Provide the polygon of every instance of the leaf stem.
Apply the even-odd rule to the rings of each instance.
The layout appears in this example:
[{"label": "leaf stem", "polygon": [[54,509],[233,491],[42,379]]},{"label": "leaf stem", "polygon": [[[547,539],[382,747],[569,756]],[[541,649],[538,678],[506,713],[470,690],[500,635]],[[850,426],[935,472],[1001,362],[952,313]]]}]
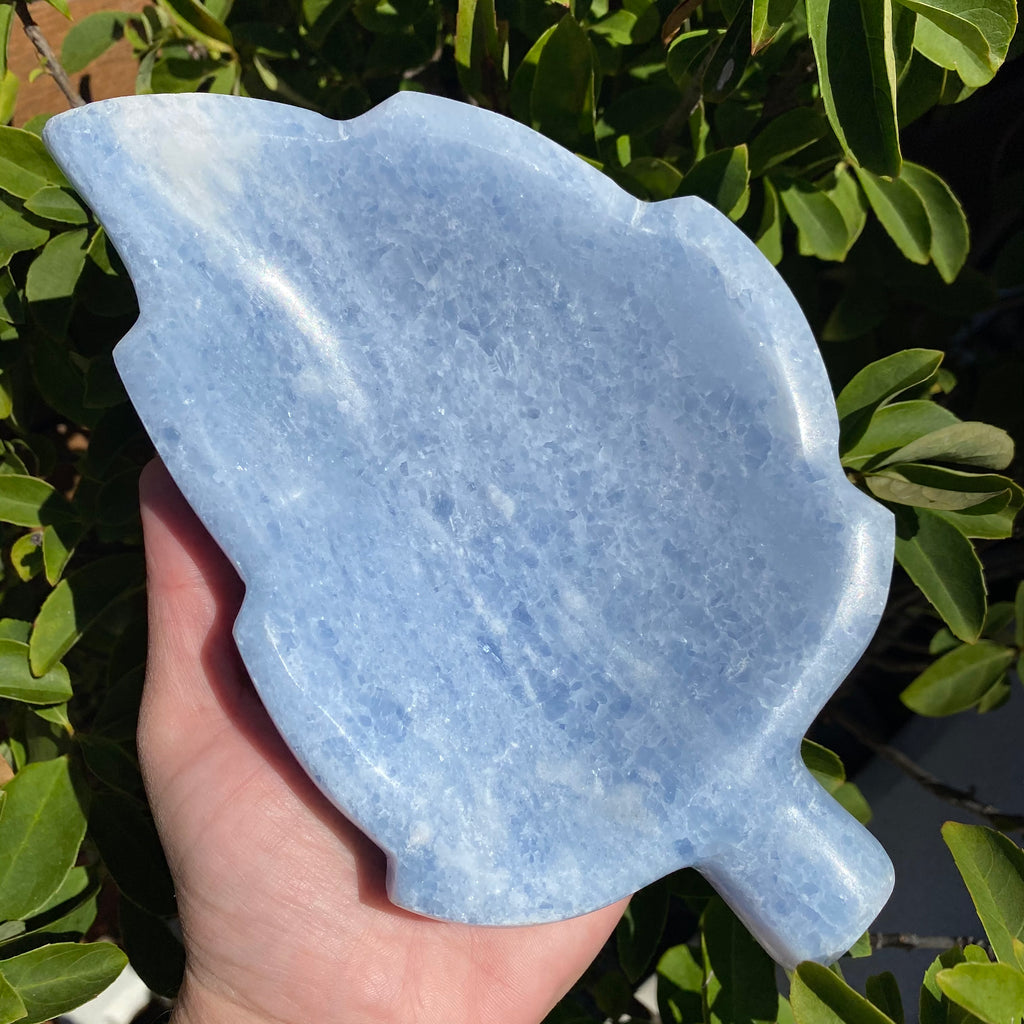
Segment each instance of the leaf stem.
[{"label": "leaf stem", "polygon": [[75,90],[67,73],[59,61],[30,12],[26,0],[16,0],[15,9],[25,33],[42,59],[47,71],[53,79],[71,107],[85,106],[85,102]]},{"label": "leaf stem", "polygon": [[949,785],[927,771],[902,752],[879,740],[861,725],[839,710],[829,709],[829,717],[874,753],[895,766],[925,789],[946,802],[987,820],[994,827],[1003,831],[1024,831],[1024,815],[1005,812],[991,804],[976,799],[972,792]]}]

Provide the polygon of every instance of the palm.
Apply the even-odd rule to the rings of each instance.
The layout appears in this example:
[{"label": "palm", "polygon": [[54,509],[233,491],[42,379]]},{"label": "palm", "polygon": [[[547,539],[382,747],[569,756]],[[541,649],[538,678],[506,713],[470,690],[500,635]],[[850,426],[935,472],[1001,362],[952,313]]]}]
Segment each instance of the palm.
[{"label": "palm", "polygon": [[175,880],[189,960],[181,1014],[188,1019],[377,1022],[537,1022],[593,958],[623,910],[621,904],[566,923],[525,928],[479,928],[427,920],[394,907],[384,894],[385,864],[382,853],[328,804],[291,757],[253,693],[229,635],[242,589],[229,564],[192,514],[162,467],[154,465],[144,474],[143,491],[151,608],[150,657],[139,739],[147,786]]}]

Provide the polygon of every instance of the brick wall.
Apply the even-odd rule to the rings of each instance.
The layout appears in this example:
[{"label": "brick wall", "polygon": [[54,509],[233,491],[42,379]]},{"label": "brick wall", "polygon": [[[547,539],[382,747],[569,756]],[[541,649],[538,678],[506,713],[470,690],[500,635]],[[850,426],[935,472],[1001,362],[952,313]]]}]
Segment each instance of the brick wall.
[{"label": "brick wall", "polygon": [[[38,114],[59,112],[67,108],[67,102],[48,75],[42,75],[30,84],[28,80],[29,74],[39,61],[36,51],[22,30],[20,21],[15,20],[9,50],[9,68],[21,80],[13,123],[19,126]],[[137,66],[128,43],[122,40],[94,62],[86,71],[72,77],[75,87],[93,99],[101,99],[134,93],[134,83]],[[44,2],[33,2],[30,7],[32,15],[58,57],[63,39],[72,23]],[[145,5],[144,0],[70,0],[71,17],[76,21],[98,10],[140,11]]]}]

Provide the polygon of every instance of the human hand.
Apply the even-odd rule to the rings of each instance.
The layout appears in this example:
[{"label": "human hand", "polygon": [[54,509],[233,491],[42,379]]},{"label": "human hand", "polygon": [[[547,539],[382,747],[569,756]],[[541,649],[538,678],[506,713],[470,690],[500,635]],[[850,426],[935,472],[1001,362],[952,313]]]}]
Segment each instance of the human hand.
[{"label": "human hand", "polygon": [[149,586],[149,660],[139,728],[139,751],[148,793],[174,878],[187,958],[185,979],[174,1018],[175,1024],[434,1024],[536,1024],[590,963],[623,912],[624,901],[571,922],[516,928],[485,928],[428,920],[393,906],[385,894],[385,855],[323,797],[288,751],[253,690],[230,634],[244,590],[228,561],[189,508],[162,465],[156,461],[143,472],[141,487]]}]

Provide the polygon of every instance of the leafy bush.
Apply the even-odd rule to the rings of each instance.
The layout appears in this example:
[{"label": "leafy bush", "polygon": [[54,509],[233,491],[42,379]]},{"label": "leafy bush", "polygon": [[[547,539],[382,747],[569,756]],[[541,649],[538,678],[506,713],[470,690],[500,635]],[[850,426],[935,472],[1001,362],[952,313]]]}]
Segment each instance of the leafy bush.
[{"label": "leafy bush", "polygon": [[[399,89],[425,90],[473,102],[515,117],[569,147],[641,199],[700,195],[738,223],[791,284],[815,329],[838,393],[840,456],[850,479],[897,515],[897,572],[887,618],[853,681],[876,694],[900,680],[905,708],[931,716],[995,709],[1009,698],[1024,643],[1024,595],[1007,550],[1024,493],[1011,476],[1024,359],[1012,343],[1024,291],[1021,173],[1009,158],[1017,128],[998,117],[971,174],[949,156],[978,114],[1001,103],[992,76],[1018,53],[1014,0],[981,0],[971,8],[946,0],[556,0],[158,0],[138,15],[101,11],[71,26],[60,57],[73,74],[123,38],[138,56],[137,92],[229,91],[299,104],[333,117],[353,117]],[[145,656],[145,613],[136,480],[152,450],[116,377],[110,351],[137,316],[134,294],[115,252],[41,144],[42,117],[20,128],[0,127],[0,616],[0,1021],[43,1021],[101,990],[126,962],[118,946],[79,939],[114,934],[153,989],[173,994],[184,962],[174,931],[173,890],[143,793],[133,741]],[[891,974],[871,978],[863,998],[831,971],[806,963],[792,976],[789,1002],[779,996],[771,962],[695,872],[684,870],[638,894],[610,946],[550,1018],[558,1022],[644,1017],[632,990],[653,966],[663,1021],[899,1022],[905,1018]],[[978,909],[996,959],[976,945],[943,953],[923,980],[921,1021],[1006,1021],[1024,1005],[1024,854],[998,831],[951,823],[944,834]],[[871,814],[834,752],[808,740],[804,758],[825,787],[863,821]],[[955,169],[970,188],[974,224],[928,155]],[[0,43],[29,18],[25,5],[0,0]],[[17,83],[0,60],[0,123],[16,113]],[[116,894],[119,914],[98,914],[101,893]],[[41,65],[70,87],[56,60]]]}]

